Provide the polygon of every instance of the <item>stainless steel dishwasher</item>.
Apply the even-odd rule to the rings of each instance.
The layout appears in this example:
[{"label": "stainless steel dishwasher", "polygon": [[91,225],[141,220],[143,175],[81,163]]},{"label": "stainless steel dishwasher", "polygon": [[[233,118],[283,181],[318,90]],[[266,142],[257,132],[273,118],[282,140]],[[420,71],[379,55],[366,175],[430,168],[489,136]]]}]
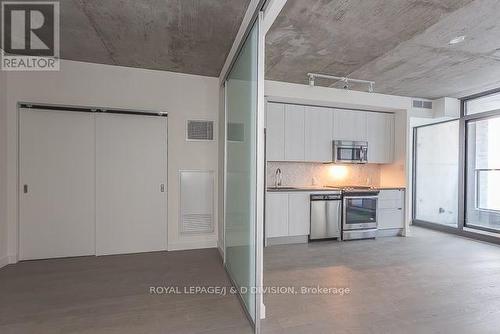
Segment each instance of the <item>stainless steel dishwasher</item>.
[{"label": "stainless steel dishwasher", "polygon": [[341,228],[342,210],[342,199],[341,192],[334,192],[336,193],[320,194],[311,194],[310,199],[310,205],[311,209],[310,218],[310,234],[309,239],[312,240],[335,238],[340,239],[341,233],[340,226]]}]

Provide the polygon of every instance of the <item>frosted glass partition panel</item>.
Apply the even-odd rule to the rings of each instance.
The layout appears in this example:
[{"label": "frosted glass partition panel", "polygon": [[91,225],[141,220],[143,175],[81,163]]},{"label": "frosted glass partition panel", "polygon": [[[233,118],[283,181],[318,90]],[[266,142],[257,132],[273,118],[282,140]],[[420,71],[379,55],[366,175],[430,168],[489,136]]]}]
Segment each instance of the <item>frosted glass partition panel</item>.
[{"label": "frosted glass partition panel", "polygon": [[415,219],[422,221],[455,227],[458,226],[459,148],[459,120],[416,128],[416,136],[415,187]]},{"label": "frosted glass partition panel", "polygon": [[500,116],[498,117],[476,120],[467,122],[467,135],[466,192],[466,218],[465,225],[469,227],[476,227],[498,231],[500,228],[500,124]]},{"label": "frosted glass partition panel", "polygon": [[[226,192],[225,225],[225,255],[226,267],[233,281],[240,289],[243,301],[249,315],[255,321],[256,296],[251,291],[256,285],[256,246],[255,242],[256,214],[256,179],[257,167],[256,163],[257,149],[257,83],[258,69],[257,65],[258,51],[258,29],[254,25],[226,81],[226,117],[227,127],[226,150]],[[248,289],[245,293],[244,289]]]}]

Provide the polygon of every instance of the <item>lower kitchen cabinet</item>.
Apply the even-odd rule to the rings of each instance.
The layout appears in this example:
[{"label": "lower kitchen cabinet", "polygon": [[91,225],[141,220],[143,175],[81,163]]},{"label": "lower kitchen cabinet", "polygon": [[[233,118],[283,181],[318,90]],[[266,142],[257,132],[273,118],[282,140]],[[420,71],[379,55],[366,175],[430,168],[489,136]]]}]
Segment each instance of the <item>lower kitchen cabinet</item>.
[{"label": "lower kitchen cabinet", "polygon": [[310,194],[307,192],[267,192],[266,199],[266,216],[265,220],[266,236],[268,238],[282,237],[305,236],[309,235],[310,225],[310,206],[309,198]]},{"label": "lower kitchen cabinet", "polygon": [[277,237],[288,236],[288,193],[281,193],[277,192],[269,193],[268,191],[266,198],[266,220],[265,218],[266,226],[266,237]]},{"label": "lower kitchen cabinet", "polygon": [[289,193],[288,198],[288,236],[294,236],[309,235],[310,231],[310,193],[297,192],[295,193]]},{"label": "lower kitchen cabinet", "polygon": [[405,220],[404,215],[405,189],[396,189],[384,190],[384,189],[380,191],[378,199],[378,230],[397,229],[403,229]]}]

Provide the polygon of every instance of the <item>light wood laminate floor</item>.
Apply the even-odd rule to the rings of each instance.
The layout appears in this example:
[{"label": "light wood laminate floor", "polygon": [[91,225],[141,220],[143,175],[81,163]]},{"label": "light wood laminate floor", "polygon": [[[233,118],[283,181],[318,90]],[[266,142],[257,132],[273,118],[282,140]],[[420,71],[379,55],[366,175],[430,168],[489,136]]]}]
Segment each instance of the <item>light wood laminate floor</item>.
[{"label": "light wood laminate floor", "polygon": [[325,295],[265,295],[267,318],[262,325],[263,333],[336,333],[385,333],[454,333],[479,334],[500,332],[500,246],[488,244],[434,231],[413,227],[411,238],[391,237],[374,240],[351,241],[342,243],[327,241],[306,244],[273,246],[264,250],[264,281],[267,286],[303,286],[348,287],[352,292],[345,296]]},{"label": "light wood laminate floor", "polygon": [[150,295],[149,286],[231,286],[215,249],[96,257],[73,258],[23,262],[0,269],[0,333],[5,334],[17,333],[22,334],[116,333],[122,334],[191,333],[215,334],[252,333],[250,325],[235,295],[220,296],[210,295]]},{"label": "light wood laminate floor", "polygon": [[[303,286],[346,287],[352,290],[349,295],[265,295],[267,316],[262,325],[263,333],[470,333],[497,333],[500,326],[500,247],[419,228],[413,228],[413,236],[406,238],[387,238],[339,243],[329,241],[306,244],[275,246],[265,249],[264,279],[267,286]],[[230,285],[215,249],[98,257],[89,257],[25,262],[0,269],[0,333],[44,334],[67,333],[222,333],[244,334],[253,332],[235,296],[193,295],[150,295],[149,286]]]}]

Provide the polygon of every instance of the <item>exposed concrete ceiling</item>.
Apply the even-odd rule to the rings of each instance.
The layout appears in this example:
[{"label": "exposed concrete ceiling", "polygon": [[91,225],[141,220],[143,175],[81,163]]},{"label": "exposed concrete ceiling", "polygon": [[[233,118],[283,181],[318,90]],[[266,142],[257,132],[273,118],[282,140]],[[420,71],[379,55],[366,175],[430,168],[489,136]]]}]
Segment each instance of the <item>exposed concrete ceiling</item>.
[{"label": "exposed concrete ceiling", "polygon": [[88,62],[171,71],[210,76],[218,76],[238,30],[247,7],[250,0],[76,0],[61,0],[60,4],[61,26],[61,58]]},{"label": "exposed concrete ceiling", "polygon": [[[500,1],[496,0],[293,0],[289,0],[268,34],[266,42],[266,79],[300,83],[307,83],[306,72],[316,72],[376,81],[375,91],[380,93],[431,98],[446,96],[462,97],[480,91],[500,86]],[[460,44],[448,45],[449,40],[460,35],[466,35],[466,41]],[[323,86],[332,82],[319,81]],[[353,89],[361,88],[355,85]]]}]

